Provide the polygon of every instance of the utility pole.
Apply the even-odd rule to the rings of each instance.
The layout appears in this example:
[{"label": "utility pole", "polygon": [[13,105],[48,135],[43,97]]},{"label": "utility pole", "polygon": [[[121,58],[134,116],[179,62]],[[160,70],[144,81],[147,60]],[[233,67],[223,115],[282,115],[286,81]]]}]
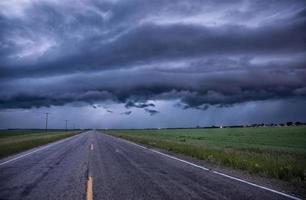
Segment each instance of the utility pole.
[{"label": "utility pole", "polygon": [[49,113],[47,112],[44,114],[46,115],[45,122],[45,130],[47,133],[48,127],[48,117]]},{"label": "utility pole", "polygon": [[73,130],[75,130],[75,124],[73,122]]},{"label": "utility pole", "polygon": [[65,120],[65,131],[67,131],[67,126],[68,120]]}]

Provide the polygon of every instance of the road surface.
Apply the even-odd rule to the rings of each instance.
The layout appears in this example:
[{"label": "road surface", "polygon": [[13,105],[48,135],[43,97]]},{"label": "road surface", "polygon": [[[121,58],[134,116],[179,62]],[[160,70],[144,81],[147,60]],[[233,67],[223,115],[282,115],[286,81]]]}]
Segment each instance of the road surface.
[{"label": "road surface", "polygon": [[193,199],[291,199],[282,195],[210,172],[189,164],[138,146],[126,141],[93,131],[89,131],[76,136],[60,141],[44,147],[35,149],[0,161],[0,200],[31,199],[35,200],[39,199],[48,200],[63,199],[67,200],[102,199],[116,200],[141,199],[172,199],[177,200],[182,199],[186,200]]}]

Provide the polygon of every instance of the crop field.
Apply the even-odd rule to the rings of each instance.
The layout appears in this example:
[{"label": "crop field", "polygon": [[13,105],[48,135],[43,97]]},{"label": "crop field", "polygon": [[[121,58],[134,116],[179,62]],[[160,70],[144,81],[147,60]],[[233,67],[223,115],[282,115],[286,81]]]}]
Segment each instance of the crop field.
[{"label": "crop field", "polygon": [[212,163],[237,169],[246,170],[252,173],[259,174],[263,176],[276,178],[298,184],[305,185],[306,173],[306,126],[294,126],[290,127],[268,127],[246,128],[233,128],[193,129],[182,129],[138,130],[109,130],[106,133],[117,137],[163,149],[177,153],[188,155],[199,159],[206,160]]},{"label": "crop field", "polygon": [[58,140],[71,136],[72,136],[79,133],[80,132],[74,131],[70,131],[66,132],[60,131],[54,131],[44,132],[41,130],[1,130],[0,133],[0,158],[13,154],[26,150],[45,144]]}]

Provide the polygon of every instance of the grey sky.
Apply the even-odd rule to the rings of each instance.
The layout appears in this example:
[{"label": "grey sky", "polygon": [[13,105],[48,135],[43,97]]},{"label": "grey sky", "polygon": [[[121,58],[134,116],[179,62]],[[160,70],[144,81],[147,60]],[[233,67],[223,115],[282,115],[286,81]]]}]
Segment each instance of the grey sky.
[{"label": "grey sky", "polygon": [[[5,0],[0,3],[0,128],[12,127],[40,127],[38,121],[43,119],[43,112],[48,111],[52,113],[53,127],[60,127],[65,117],[85,127],[165,127],[222,124],[234,124],[260,122],[306,121],[305,109],[306,93],[306,1],[291,0],[269,1],[256,0],[212,1],[153,1],[81,0],[75,1],[39,0]],[[22,117],[27,118],[21,122]]]}]

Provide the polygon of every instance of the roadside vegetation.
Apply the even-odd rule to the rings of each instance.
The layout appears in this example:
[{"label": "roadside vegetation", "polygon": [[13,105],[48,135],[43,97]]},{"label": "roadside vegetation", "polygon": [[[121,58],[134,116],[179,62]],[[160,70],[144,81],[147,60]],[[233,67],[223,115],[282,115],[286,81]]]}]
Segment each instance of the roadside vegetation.
[{"label": "roadside vegetation", "polygon": [[199,129],[171,129],[131,130],[111,130],[107,131],[108,134],[136,142],[141,143],[155,147],[205,160],[215,164],[231,167],[237,169],[250,171],[248,172],[258,174],[263,176],[276,178],[305,186],[306,172],[306,126],[293,126],[291,127],[267,127],[245,128],[221,128]]},{"label": "roadside vegetation", "polygon": [[20,152],[36,147],[42,145],[58,140],[75,135],[79,133],[78,131],[70,131],[66,132],[62,131],[54,131],[44,132],[41,130],[1,130],[0,133],[0,158],[1,158]]}]

